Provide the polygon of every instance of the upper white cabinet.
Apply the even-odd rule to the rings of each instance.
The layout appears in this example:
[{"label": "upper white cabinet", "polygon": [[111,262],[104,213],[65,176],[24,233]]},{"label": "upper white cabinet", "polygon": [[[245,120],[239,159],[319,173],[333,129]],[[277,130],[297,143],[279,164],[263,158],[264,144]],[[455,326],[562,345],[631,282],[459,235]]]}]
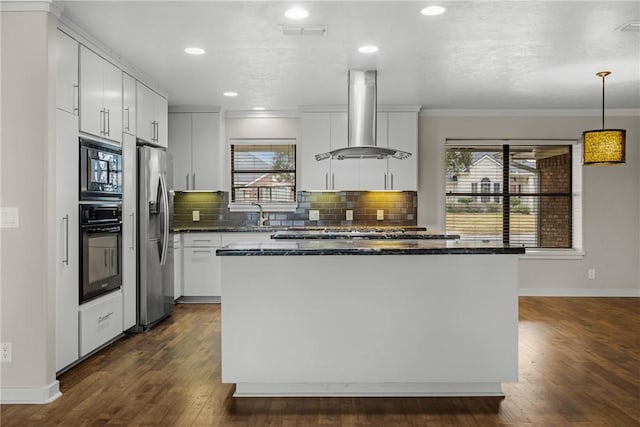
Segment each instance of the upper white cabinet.
[{"label": "upper white cabinet", "polygon": [[123,117],[122,121],[123,125],[123,132],[132,135],[136,136],[136,80],[129,75],[123,72]]},{"label": "upper white cabinet", "polygon": [[386,159],[350,159],[340,160],[328,159],[320,161],[315,161],[315,154],[321,153],[348,146],[348,124],[347,113],[337,112],[305,112],[302,117],[302,138],[299,161],[300,165],[300,189],[309,191],[318,190],[417,190],[418,115],[417,111],[379,112],[377,118],[377,145],[383,147],[393,147],[413,154],[408,159],[400,160],[394,158]]},{"label": "upper white cabinet", "polygon": [[195,113],[169,113],[169,144],[168,151],[173,155],[174,189],[178,191],[191,190],[217,190],[221,188],[218,164],[220,148],[219,140],[220,124],[220,114],[215,112],[199,112]]},{"label": "upper white cabinet", "polygon": [[80,46],[80,131],[118,142],[122,141],[122,72],[117,67],[83,46]]},{"label": "upper white cabinet", "polygon": [[138,138],[143,140],[166,148],[168,145],[168,120],[167,116],[168,112],[168,106],[167,99],[152,90],[138,81],[136,84],[136,92],[137,110],[136,115],[137,119],[136,132]]},{"label": "upper white cabinet", "polygon": [[136,325],[137,297],[137,232],[136,228],[137,222],[137,199],[136,195],[137,173],[137,161],[136,140],[135,136],[124,133],[123,138],[122,150],[123,172],[122,230],[122,276],[123,330],[126,330]]},{"label": "upper white cabinet", "polygon": [[56,107],[71,114],[78,115],[78,92],[79,88],[78,83],[78,42],[59,30],[57,31],[56,50]]}]

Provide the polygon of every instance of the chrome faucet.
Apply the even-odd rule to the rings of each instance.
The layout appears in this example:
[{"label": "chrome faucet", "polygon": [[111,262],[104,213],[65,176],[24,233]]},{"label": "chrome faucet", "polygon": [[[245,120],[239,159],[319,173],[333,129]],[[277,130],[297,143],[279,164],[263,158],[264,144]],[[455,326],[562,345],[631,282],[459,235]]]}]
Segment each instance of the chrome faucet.
[{"label": "chrome faucet", "polygon": [[259,207],[259,212],[258,223],[259,227],[264,227],[266,224],[268,220],[268,214],[265,213],[261,204],[255,202],[251,204]]}]

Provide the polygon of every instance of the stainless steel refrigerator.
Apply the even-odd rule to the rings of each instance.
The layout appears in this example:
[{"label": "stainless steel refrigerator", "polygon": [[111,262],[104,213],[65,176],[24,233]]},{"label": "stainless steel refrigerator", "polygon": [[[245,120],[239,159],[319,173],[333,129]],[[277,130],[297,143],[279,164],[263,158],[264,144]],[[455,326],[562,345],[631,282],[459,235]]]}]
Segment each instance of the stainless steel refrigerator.
[{"label": "stainless steel refrigerator", "polygon": [[137,148],[138,170],[138,243],[137,284],[138,296],[137,327],[139,331],[147,330],[172,313],[174,302],[173,208],[172,184],[172,157],[163,149],[139,144]]}]

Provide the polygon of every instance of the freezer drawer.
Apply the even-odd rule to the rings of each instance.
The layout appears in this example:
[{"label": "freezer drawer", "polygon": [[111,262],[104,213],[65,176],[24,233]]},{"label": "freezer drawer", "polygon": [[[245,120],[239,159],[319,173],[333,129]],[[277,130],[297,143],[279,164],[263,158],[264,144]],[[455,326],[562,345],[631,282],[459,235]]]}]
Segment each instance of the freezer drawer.
[{"label": "freezer drawer", "polygon": [[80,306],[79,313],[80,341],[80,357],[82,357],[114,338],[123,332],[123,304],[121,291],[117,291]]}]

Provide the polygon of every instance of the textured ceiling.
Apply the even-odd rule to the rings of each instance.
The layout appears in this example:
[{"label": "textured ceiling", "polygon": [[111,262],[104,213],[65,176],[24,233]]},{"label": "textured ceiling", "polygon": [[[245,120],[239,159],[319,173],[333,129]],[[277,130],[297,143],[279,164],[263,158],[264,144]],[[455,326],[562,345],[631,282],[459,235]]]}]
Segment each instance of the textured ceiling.
[{"label": "textured ceiling", "polygon": [[[427,17],[419,14],[420,8],[435,2],[399,1],[314,1],[301,3],[311,14],[306,20],[293,22],[284,18],[284,12],[293,2],[258,1],[132,2],[62,1],[63,16],[142,70],[168,94],[170,105],[212,105],[234,110],[263,106],[270,110],[294,109],[301,105],[338,105],[347,103],[347,70],[351,68],[374,68],[378,70],[378,104],[419,104],[428,109],[598,109],[601,103],[601,82],[595,75],[596,71],[609,70],[613,73],[607,79],[607,108],[640,108],[640,31],[619,31],[625,23],[640,20],[640,1],[472,1],[440,1],[449,9],[443,16]],[[325,36],[282,36],[278,25],[299,24],[326,25],[328,30]],[[361,44],[376,44],[381,49],[375,54],[366,56],[356,51]],[[186,55],[182,49],[194,45],[206,49],[207,54],[197,57]],[[237,91],[240,95],[233,99],[222,97],[222,91]]]}]

